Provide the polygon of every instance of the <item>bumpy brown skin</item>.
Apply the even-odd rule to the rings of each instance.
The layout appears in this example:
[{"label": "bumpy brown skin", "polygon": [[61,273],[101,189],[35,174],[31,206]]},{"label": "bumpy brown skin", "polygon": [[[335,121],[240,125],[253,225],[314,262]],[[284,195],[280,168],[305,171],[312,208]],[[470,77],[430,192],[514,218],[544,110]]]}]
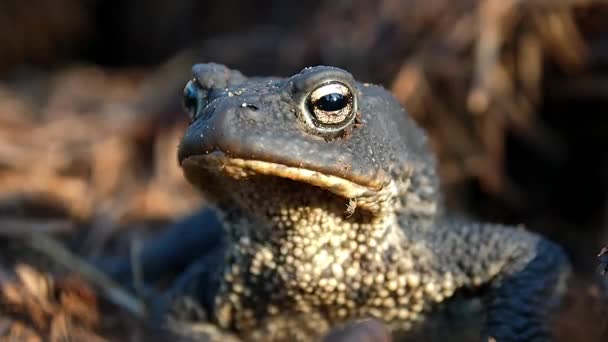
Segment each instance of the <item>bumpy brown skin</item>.
[{"label": "bumpy brown skin", "polygon": [[[491,336],[500,341],[548,341],[547,314],[559,297],[558,288],[569,271],[567,260],[558,246],[520,228],[473,222],[446,216],[442,208],[435,166],[425,135],[387,91],[377,86],[357,83],[347,71],[331,67],[311,67],[289,78],[248,78],[219,64],[194,65],[189,103],[193,120],[179,148],[179,160],[189,181],[201,189],[216,207],[226,232],[186,274],[174,289],[169,321],[174,331],[190,337],[211,338],[199,322],[209,322],[220,331],[247,340],[319,340],[330,328],[358,318],[373,317],[381,319],[392,332],[411,333],[433,312],[464,289],[484,296],[487,315],[481,339]],[[313,107],[307,102],[312,91],[330,82],[339,82],[351,92],[352,114],[340,126],[324,126],[314,120]]]}]

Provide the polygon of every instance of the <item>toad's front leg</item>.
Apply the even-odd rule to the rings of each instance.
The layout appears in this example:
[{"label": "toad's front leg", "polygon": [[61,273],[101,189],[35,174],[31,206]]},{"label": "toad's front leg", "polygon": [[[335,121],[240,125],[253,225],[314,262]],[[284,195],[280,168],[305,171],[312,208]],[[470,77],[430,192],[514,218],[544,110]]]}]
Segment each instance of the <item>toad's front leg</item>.
[{"label": "toad's front leg", "polygon": [[446,224],[438,230],[433,238],[433,245],[441,264],[451,272],[456,271],[458,285],[462,288],[488,288],[489,292],[485,298],[486,317],[484,336],[492,337],[501,342],[516,341],[544,341],[551,340],[549,321],[550,315],[557,306],[564,291],[566,280],[570,272],[569,263],[562,249],[557,245],[537,235],[519,228],[514,228],[497,225],[459,222]]}]

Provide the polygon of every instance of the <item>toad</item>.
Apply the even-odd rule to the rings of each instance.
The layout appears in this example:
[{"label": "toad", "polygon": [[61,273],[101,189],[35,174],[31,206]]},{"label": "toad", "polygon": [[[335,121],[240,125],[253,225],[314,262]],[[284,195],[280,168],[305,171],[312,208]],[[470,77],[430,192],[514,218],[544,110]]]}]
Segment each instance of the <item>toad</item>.
[{"label": "toad", "polygon": [[559,246],[522,228],[474,221],[448,214],[443,206],[435,160],[424,132],[389,93],[380,86],[356,82],[351,74],[337,67],[320,66],[307,68],[289,78],[247,77],[218,63],[194,65],[193,78],[184,89],[184,103],[192,121],[179,146],[178,157],[186,178],[212,203],[223,228],[208,234],[200,258],[180,279],[172,292],[167,317],[174,332],[197,337],[197,323],[206,322],[229,334],[245,340],[317,340],[331,328],[355,319],[369,317],[380,319],[393,332],[407,334],[421,325],[432,312],[452,303],[453,296],[464,291],[481,297],[486,319],[479,339],[492,337],[499,341],[543,341],[551,338],[547,315],[559,300],[560,287],[569,272],[568,260]]}]

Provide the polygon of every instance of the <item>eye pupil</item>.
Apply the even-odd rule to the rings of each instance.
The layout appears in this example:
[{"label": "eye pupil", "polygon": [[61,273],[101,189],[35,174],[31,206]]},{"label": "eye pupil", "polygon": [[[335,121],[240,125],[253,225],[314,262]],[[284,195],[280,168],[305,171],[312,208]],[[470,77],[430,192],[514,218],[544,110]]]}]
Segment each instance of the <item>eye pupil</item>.
[{"label": "eye pupil", "polygon": [[324,111],[330,112],[340,110],[344,108],[347,104],[348,99],[344,95],[337,93],[331,93],[319,98],[315,104],[318,108]]}]

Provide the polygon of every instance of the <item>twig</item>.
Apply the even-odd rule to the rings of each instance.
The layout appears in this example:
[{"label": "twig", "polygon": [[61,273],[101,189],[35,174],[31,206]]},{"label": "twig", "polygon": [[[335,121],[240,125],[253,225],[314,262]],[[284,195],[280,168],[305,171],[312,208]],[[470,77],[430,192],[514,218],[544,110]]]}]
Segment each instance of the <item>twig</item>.
[{"label": "twig", "polygon": [[132,266],[133,274],[133,282],[135,290],[139,298],[145,298],[144,293],[144,288],[143,267],[141,257],[143,245],[140,239],[137,238],[132,241],[130,251],[130,261]]},{"label": "twig", "polygon": [[101,290],[102,294],[110,301],[116,305],[123,308],[138,318],[144,318],[146,313],[144,304],[103,273],[88,263],[72,253],[59,242],[44,233],[33,233],[30,231],[22,231],[11,229],[6,230],[0,230],[0,233],[13,238],[18,238],[22,240],[33,249],[45,255],[57,263],[70,270],[75,272]]},{"label": "twig", "polygon": [[75,226],[72,222],[65,220],[50,220],[38,221],[29,219],[7,218],[2,218],[0,221],[0,235],[35,234],[43,233],[48,234],[55,234],[73,232],[75,227]]}]

